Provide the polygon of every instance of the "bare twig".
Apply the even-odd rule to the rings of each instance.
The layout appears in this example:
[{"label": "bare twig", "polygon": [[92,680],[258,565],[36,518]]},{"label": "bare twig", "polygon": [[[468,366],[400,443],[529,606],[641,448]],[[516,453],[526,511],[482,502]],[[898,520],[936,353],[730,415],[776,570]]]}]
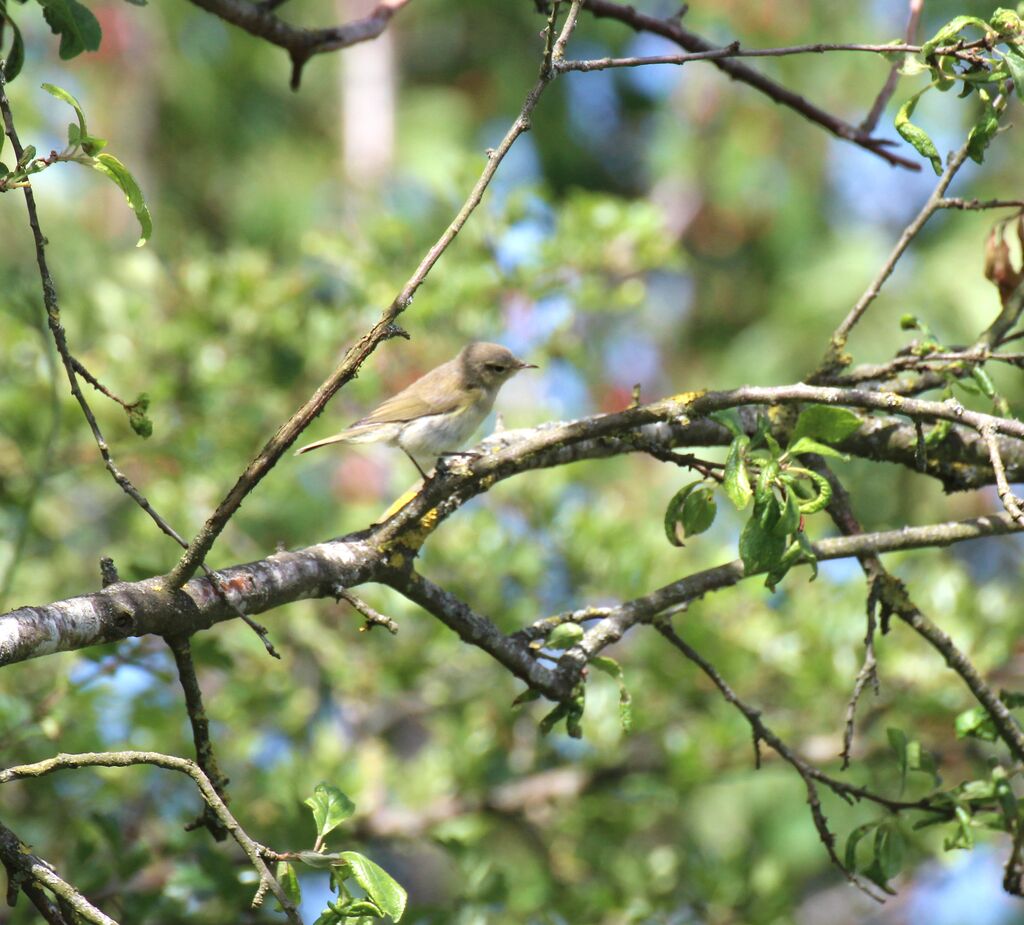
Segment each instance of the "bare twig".
[{"label": "bare twig", "polygon": [[364,626],[359,629],[363,631],[368,631],[374,626],[383,626],[393,635],[397,634],[399,630],[398,624],[391,618],[380,613],[365,602],[344,588],[339,588],[336,592],[338,601],[344,600],[365,618]]},{"label": "bare twig", "polygon": [[938,208],[957,210],[983,210],[1007,208],[1024,209],[1024,200],[1010,200],[996,199],[986,200],[954,198],[943,197],[937,202]]},{"label": "bare twig", "polygon": [[[829,783],[824,776],[793,751],[764,724],[759,711],[751,707],[741,700],[709,661],[677,635],[668,621],[659,621],[654,626],[662,636],[688,659],[698,666],[719,690],[723,697],[741,713],[750,725],[756,742],[765,742],[796,770],[806,786],[811,813],[815,827],[832,863],[841,871],[848,880],[871,898],[880,902],[884,900],[869,883],[845,866],[835,850],[835,839],[830,830],[820,803],[817,788],[817,782]],[[843,788],[837,791],[842,796],[848,796]]]},{"label": "bare twig", "polygon": [[1010,487],[995,432],[991,424],[982,424],[978,431],[988,449],[990,459],[995,478],[998,495],[1005,509],[1016,522],[1024,527],[1024,512],[1021,508],[1020,500],[1014,495]]},{"label": "bare twig", "polygon": [[[221,771],[215,755],[209,732],[209,722],[206,713],[191,651],[189,636],[168,636],[165,640],[174,657],[179,679],[185,698],[186,707],[192,729],[197,763],[225,804],[229,802],[226,787],[229,781]],[[223,841],[227,835],[226,828],[208,803],[204,803],[204,808],[200,817],[186,828],[206,827],[216,841]]]},{"label": "bare twig", "polygon": [[914,219],[905,227],[892,251],[861,297],[833,333],[823,369],[828,370],[844,365],[842,355],[850,332],[877,297],[909,245],[936,211],[940,209],[945,191],[969,155],[966,143],[953,154],[936,186]]},{"label": "bare twig", "polygon": [[0,784],[23,779],[40,777],[59,770],[89,767],[127,767],[141,765],[151,765],[185,774],[192,778],[207,804],[242,849],[259,875],[261,884],[266,883],[293,925],[301,925],[301,919],[296,908],[267,866],[262,846],[250,838],[234,817],[203,770],[194,762],[180,757],[145,751],[121,751],[96,753],[60,754],[45,760],[0,771]]},{"label": "bare twig", "polygon": [[[891,98],[899,81],[901,62],[897,61],[892,64],[886,80],[867,115],[860,125],[860,129],[867,133],[873,132],[887,104]],[[909,0],[909,9],[907,25],[905,31],[905,42],[908,50],[916,34],[923,7],[924,0]]]}]

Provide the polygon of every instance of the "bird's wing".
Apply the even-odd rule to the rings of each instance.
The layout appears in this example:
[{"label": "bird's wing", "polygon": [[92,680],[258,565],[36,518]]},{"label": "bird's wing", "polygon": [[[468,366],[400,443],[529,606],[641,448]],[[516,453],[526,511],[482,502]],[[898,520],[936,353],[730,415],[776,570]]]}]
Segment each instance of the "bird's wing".
[{"label": "bird's wing", "polygon": [[460,397],[451,384],[452,372],[447,367],[451,364],[443,364],[425,375],[400,392],[386,400],[369,414],[355,423],[353,427],[368,424],[405,422],[422,416],[447,413],[456,410],[460,405]]}]

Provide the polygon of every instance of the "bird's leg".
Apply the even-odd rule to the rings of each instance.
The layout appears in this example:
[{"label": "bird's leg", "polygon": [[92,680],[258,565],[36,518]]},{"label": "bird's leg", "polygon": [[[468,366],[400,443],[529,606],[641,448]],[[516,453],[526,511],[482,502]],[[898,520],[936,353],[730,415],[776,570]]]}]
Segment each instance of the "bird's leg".
[{"label": "bird's leg", "polygon": [[412,455],[403,447],[401,447],[403,451],[414,465],[425,483],[428,478],[427,474]]}]

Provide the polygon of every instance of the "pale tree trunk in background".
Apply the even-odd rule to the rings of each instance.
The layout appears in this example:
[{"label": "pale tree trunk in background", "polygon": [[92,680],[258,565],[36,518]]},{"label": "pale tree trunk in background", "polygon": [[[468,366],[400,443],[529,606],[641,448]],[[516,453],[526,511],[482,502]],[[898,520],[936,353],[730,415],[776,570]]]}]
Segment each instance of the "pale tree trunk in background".
[{"label": "pale tree trunk in background", "polygon": [[[393,166],[395,134],[395,87],[394,44],[391,30],[386,30],[378,39],[348,47],[339,57],[341,150],[343,172],[347,181],[357,187],[375,183],[389,174]],[[338,21],[350,21],[367,15],[377,6],[377,0],[336,0]]]}]

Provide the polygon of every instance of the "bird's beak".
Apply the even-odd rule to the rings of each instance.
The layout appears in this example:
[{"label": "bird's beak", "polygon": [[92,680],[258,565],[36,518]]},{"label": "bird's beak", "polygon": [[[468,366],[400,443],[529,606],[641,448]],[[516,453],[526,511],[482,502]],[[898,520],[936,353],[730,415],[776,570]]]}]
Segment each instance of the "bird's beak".
[{"label": "bird's beak", "polygon": [[525,369],[530,368],[535,369],[540,368],[536,364],[532,364],[528,363],[520,362],[517,368],[520,369]]}]

